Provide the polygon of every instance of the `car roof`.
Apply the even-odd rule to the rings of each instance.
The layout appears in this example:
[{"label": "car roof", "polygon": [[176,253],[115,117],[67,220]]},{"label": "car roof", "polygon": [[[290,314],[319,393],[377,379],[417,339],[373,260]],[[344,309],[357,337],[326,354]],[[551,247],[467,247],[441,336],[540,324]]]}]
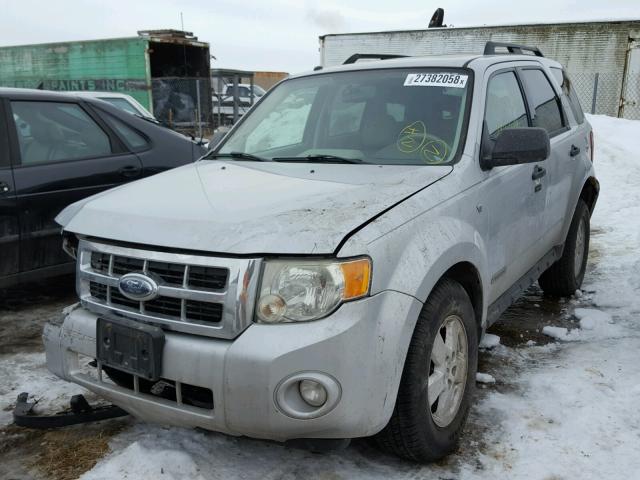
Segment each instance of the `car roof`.
[{"label": "car roof", "polygon": [[45,90],[18,88],[4,87],[0,87],[0,98],[4,98],[8,97],[20,99],[26,99],[59,100],[76,98],[72,92],[62,92]]},{"label": "car roof", "polygon": [[325,68],[315,71],[292,75],[289,79],[317,74],[322,74],[334,72],[382,69],[438,67],[451,68],[460,68],[467,67],[482,70],[493,64],[506,62],[531,61],[553,66],[562,67],[559,63],[549,58],[526,54],[498,54],[492,55],[470,54],[455,54],[448,55],[404,57],[381,60],[364,61]]},{"label": "car roof", "polygon": [[[91,101],[99,101],[99,95],[83,95],[84,92],[66,91],[54,91],[34,89],[4,87],[0,87],[0,98],[9,98],[21,100],[48,100],[52,101],[59,100],[76,100],[80,98]],[[94,92],[85,92],[89,94]],[[117,94],[117,96],[122,96],[121,94]]]},{"label": "car roof", "polygon": [[91,98],[106,98],[104,97],[113,98],[122,98],[129,99],[133,98],[130,95],[119,92],[99,91],[75,91],[70,93],[77,96]]}]

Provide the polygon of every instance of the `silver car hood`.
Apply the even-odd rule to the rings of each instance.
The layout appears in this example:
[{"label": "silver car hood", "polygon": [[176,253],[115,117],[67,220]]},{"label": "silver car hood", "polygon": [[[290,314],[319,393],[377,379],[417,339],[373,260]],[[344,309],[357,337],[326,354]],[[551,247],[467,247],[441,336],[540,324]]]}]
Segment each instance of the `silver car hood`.
[{"label": "silver car hood", "polygon": [[390,166],[341,164],[228,162],[218,161],[197,162],[107,191],[71,205],[61,212],[56,219],[67,231],[82,235],[147,245],[232,254],[326,254],[334,252],[345,236],[381,212],[415,192],[446,176],[453,168],[449,166]]}]

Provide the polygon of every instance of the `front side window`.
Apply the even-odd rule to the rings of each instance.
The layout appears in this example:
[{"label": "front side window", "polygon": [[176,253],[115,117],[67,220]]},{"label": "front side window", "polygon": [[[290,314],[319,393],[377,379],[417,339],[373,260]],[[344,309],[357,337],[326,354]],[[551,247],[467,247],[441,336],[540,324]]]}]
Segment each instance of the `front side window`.
[{"label": "front side window", "polygon": [[521,74],[526,88],[527,95],[532,109],[532,116],[533,126],[544,128],[550,135],[564,127],[560,103],[549,81],[543,71],[538,69],[524,69]]},{"label": "front side window", "polygon": [[494,137],[503,130],[507,129],[528,127],[528,121],[524,99],[517,79],[513,71],[507,71],[493,76],[489,81],[487,89],[487,95],[485,111],[485,120],[490,136]]},{"label": "front side window", "polygon": [[112,151],[109,137],[79,105],[71,103],[25,101],[12,101],[11,105],[20,147],[21,165],[29,165],[65,161],[84,158],[99,157],[110,155]]},{"label": "front side window", "polygon": [[468,111],[467,102],[472,79],[467,70],[453,69],[420,68],[371,70],[322,74],[287,80],[275,87],[224,142],[216,154],[242,152],[279,161],[309,161],[309,157],[331,156],[377,164],[397,164],[436,165],[454,162],[464,134],[464,126]]}]

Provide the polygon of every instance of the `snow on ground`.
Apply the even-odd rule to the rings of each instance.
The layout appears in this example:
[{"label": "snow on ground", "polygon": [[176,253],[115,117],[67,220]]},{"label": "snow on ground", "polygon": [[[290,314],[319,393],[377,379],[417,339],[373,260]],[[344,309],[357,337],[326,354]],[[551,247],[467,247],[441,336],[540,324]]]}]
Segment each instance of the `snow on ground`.
[{"label": "snow on ground", "polygon": [[[518,349],[502,346],[497,335],[485,334],[481,346],[521,367],[520,376],[513,380],[515,388],[502,393],[497,389],[485,395],[472,415],[489,425],[473,456],[466,453],[442,465],[418,466],[404,463],[380,454],[368,452],[362,445],[321,456],[249,439],[236,439],[217,434],[139,424],[112,440],[113,453],[85,475],[84,479],[122,478],[154,478],[163,472],[167,478],[357,478],[574,479],[633,478],[640,468],[640,410],[636,407],[640,394],[640,324],[640,256],[640,123],[600,116],[589,116],[595,131],[597,173],[601,183],[601,195],[592,222],[592,248],[590,268],[582,291],[576,293],[568,313],[580,320],[579,328],[549,330],[564,342],[540,346],[530,342]],[[492,374],[480,372],[478,382],[496,381]]]},{"label": "snow on ground", "polygon": [[492,431],[486,441],[494,444],[500,455],[481,455],[482,474],[472,467],[465,470],[465,476],[476,478],[500,477],[508,474],[508,478],[634,478],[640,468],[640,410],[636,407],[640,394],[640,221],[640,122],[600,116],[588,116],[595,130],[595,165],[601,185],[600,198],[592,219],[590,267],[582,289],[571,303],[589,302],[597,308],[577,308],[572,312],[580,321],[580,329],[546,328],[544,333],[575,343],[526,348],[525,359],[539,362],[537,367],[525,371],[518,380],[520,390],[510,394],[492,393],[479,407],[480,413],[500,419],[499,428]]},{"label": "snow on ground", "polygon": [[[81,478],[88,480],[121,478],[158,479],[294,479],[298,478],[357,479],[423,478],[491,480],[497,478],[545,480],[633,479],[640,469],[640,408],[640,324],[640,123],[601,116],[588,116],[595,129],[595,163],[602,190],[592,221],[590,265],[582,290],[564,304],[555,329],[545,329],[557,340],[542,346],[530,340],[515,347],[505,346],[497,335],[487,334],[482,339],[483,354],[495,360],[478,375],[480,401],[472,411],[462,451],[435,465],[418,466],[384,454],[362,441],[355,441],[347,450],[318,455],[272,443],[213,433],[132,422],[132,426],[110,441],[112,452]],[[42,353],[0,356],[0,406],[9,405],[21,390],[46,393],[48,408],[55,408],[57,403],[80,388],[58,381],[44,370]],[[9,412],[0,412],[0,425],[8,422]]]},{"label": "snow on ground", "polygon": [[0,356],[0,413],[0,428],[13,422],[12,408],[19,393],[26,392],[31,394],[29,401],[38,400],[35,411],[52,413],[68,407],[69,398],[73,395],[82,393],[91,398],[87,391],[78,385],[61,381],[47,370],[44,353],[23,353],[11,355],[4,355]]}]

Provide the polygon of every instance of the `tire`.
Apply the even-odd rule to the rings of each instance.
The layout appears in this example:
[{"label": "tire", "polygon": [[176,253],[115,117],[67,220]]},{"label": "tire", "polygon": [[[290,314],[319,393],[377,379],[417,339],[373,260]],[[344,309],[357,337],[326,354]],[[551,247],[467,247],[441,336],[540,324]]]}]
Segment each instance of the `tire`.
[{"label": "tire", "polygon": [[[431,462],[442,458],[456,449],[467,417],[475,385],[478,350],[478,332],[471,300],[462,286],[453,280],[445,279],[437,284],[420,313],[409,348],[393,413],[389,423],[375,438],[380,448],[388,452],[416,462]],[[466,360],[458,363],[454,378],[447,375],[452,364],[446,359],[435,363],[433,359],[444,359],[444,354],[441,348],[434,349],[434,345],[446,346],[444,340],[450,331],[457,340],[458,360],[466,347]],[[445,389],[438,395],[429,385],[430,378],[435,380],[441,371],[445,372]],[[452,400],[447,403],[446,396],[451,390],[454,394]],[[450,389],[447,385],[457,386],[457,395]],[[466,373],[461,369],[463,363]],[[460,336],[459,327],[464,335]],[[440,404],[441,397],[445,403]],[[453,383],[448,382],[453,378]]]},{"label": "tire", "polygon": [[571,296],[581,287],[586,269],[589,249],[590,231],[590,212],[585,202],[581,198],[577,204],[567,236],[562,257],[547,269],[538,280],[539,285],[545,293],[554,296]]}]

